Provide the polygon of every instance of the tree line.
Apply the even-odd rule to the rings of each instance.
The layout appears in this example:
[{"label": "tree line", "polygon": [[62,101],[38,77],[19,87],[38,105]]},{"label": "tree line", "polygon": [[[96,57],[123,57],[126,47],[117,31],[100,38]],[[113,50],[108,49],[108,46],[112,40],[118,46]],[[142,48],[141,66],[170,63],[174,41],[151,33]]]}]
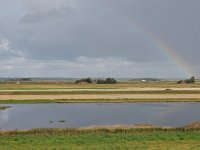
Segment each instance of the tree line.
[{"label": "tree line", "polygon": [[116,84],[117,83],[116,79],[112,78],[101,79],[93,80],[90,78],[85,78],[83,79],[77,80],[76,79],[75,84],[84,83],[93,84],[91,83],[102,84]]}]

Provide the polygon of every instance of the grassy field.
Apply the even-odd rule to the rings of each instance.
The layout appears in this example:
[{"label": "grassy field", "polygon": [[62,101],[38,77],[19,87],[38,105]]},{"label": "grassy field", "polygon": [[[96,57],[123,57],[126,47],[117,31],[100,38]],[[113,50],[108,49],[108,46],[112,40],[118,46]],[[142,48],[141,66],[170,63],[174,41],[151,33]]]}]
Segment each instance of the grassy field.
[{"label": "grassy field", "polygon": [[164,150],[171,149],[175,150],[190,149],[194,150],[196,149],[200,149],[200,130],[194,129],[189,130],[183,129],[92,129],[88,130],[68,129],[35,129],[37,130],[25,131],[20,131],[0,132],[0,149],[18,149],[22,150],[31,149],[76,149],[105,149],[109,150],[116,149],[150,149],[154,150],[155,149]]}]

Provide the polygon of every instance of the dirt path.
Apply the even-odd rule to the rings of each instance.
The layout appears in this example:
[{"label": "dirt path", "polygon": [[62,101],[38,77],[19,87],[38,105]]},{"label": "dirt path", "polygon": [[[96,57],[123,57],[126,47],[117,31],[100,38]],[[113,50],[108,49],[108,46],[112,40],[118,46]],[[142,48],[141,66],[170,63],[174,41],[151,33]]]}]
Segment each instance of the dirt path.
[{"label": "dirt path", "polygon": [[192,99],[200,99],[200,94],[111,94],[107,95],[95,94],[72,94],[70,95],[0,95],[0,100],[49,100],[66,99],[132,99],[170,99],[177,99],[182,98],[187,99],[185,98]]},{"label": "dirt path", "polygon": [[[21,91],[25,92],[32,91],[38,92],[53,91],[51,92],[58,91],[62,92],[67,91],[164,91],[168,88],[133,88],[132,87],[130,88],[122,88],[110,89],[106,89],[90,88],[74,89],[73,88],[65,89],[29,89],[31,90],[27,89],[23,89],[15,90],[16,89],[4,90],[0,89],[0,92],[7,92],[11,91],[16,92]],[[176,91],[200,91],[200,88],[169,88],[170,89]]]}]

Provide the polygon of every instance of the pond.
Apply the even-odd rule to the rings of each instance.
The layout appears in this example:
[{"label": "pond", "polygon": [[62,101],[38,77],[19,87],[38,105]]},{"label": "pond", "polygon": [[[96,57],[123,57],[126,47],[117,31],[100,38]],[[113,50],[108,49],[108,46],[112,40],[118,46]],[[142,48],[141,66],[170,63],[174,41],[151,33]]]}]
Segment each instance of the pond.
[{"label": "pond", "polygon": [[87,127],[93,125],[103,125],[126,124],[147,123],[156,125],[180,127],[190,123],[194,121],[200,120],[200,103],[136,103],[114,104],[102,104],[96,103],[94,104],[11,104],[12,107],[5,110],[0,110],[0,129],[20,129],[43,128],[68,128]]}]

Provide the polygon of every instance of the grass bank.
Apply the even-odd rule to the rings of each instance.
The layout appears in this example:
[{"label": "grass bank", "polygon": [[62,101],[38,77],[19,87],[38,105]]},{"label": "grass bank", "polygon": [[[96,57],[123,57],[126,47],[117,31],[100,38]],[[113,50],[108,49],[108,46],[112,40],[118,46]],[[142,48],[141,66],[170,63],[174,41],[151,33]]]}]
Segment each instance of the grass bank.
[{"label": "grass bank", "polygon": [[200,99],[182,99],[183,98],[179,99],[179,98],[177,99],[84,99],[78,100],[74,99],[70,99],[64,100],[66,99],[54,100],[0,100],[0,104],[30,104],[53,103],[132,103],[149,102],[200,102]]},{"label": "grass bank", "polygon": [[1,149],[21,149],[19,150],[28,149],[89,149],[149,149],[172,149],[176,150],[183,149],[200,149],[200,142],[199,144],[200,136],[200,129],[185,129],[179,128],[181,129],[86,129],[88,130],[80,129],[37,129],[25,131],[0,131],[0,145]]}]

